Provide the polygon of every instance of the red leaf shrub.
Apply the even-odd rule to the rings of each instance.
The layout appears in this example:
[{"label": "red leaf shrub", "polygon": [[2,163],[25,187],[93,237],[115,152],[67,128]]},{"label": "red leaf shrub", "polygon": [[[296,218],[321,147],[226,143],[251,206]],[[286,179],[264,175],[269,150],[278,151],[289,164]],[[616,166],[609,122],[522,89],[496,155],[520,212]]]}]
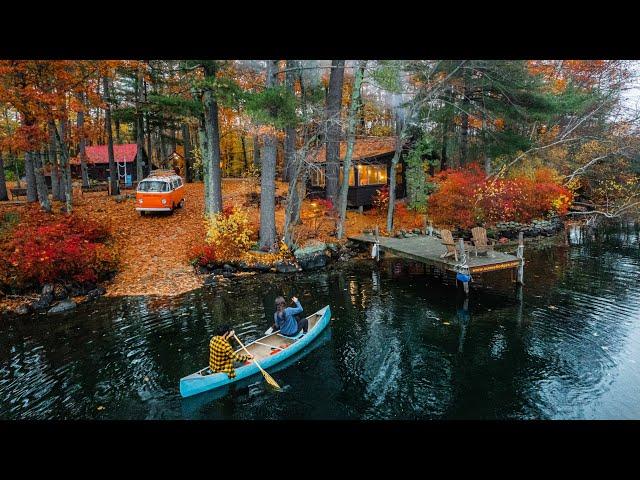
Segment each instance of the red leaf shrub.
[{"label": "red leaf shrub", "polygon": [[10,235],[6,235],[0,245],[0,285],[5,285],[21,289],[39,286],[48,283],[71,280],[78,283],[96,282],[115,270],[115,257],[109,248],[100,243],[108,237],[108,231],[98,223],[75,215],[63,216],[50,215],[30,208],[22,214],[20,221],[13,229]]},{"label": "red leaf shrub", "polygon": [[193,265],[198,265],[204,267],[208,265],[215,265],[221,262],[221,260],[217,254],[216,248],[213,245],[204,244],[196,247],[192,249],[190,256]]},{"label": "red leaf shrub", "polygon": [[514,221],[526,223],[553,213],[565,214],[573,199],[572,192],[559,183],[559,179],[554,170],[547,168],[539,168],[530,176],[521,174],[511,178],[492,180],[487,178],[482,169],[476,163],[463,170],[451,170],[442,172],[437,175],[438,190],[432,194],[428,200],[429,214],[436,225],[468,229],[479,224],[492,224],[498,221]]},{"label": "red leaf shrub", "polygon": [[388,185],[384,185],[384,186],[376,190],[376,194],[372,197],[372,204],[373,210],[380,214],[386,213],[388,208],[389,198],[389,190]]}]

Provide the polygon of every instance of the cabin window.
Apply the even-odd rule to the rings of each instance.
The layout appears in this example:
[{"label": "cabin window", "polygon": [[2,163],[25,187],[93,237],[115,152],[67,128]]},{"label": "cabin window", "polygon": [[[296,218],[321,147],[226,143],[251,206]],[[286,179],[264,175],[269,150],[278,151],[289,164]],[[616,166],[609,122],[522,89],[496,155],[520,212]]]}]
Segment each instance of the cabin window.
[{"label": "cabin window", "polygon": [[385,163],[380,165],[358,165],[359,184],[360,186],[369,185],[378,185],[387,183],[387,167]]},{"label": "cabin window", "polygon": [[[349,186],[355,186],[355,172],[354,167],[351,167],[349,173]],[[342,183],[343,179],[343,171],[341,167],[339,174],[339,180],[340,184]]]},{"label": "cabin window", "polygon": [[323,167],[319,168],[311,168],[310,173],[311,185],[319,187],[325,187],[326,183],[325,172]]}]

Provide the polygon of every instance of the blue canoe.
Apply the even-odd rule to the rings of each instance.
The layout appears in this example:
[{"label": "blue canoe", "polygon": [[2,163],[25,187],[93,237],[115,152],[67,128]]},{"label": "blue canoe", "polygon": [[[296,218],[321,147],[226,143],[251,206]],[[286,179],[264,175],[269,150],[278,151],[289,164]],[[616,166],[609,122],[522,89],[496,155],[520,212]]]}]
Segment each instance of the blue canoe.
[{"label": "blue canoe", "polygon": [[[309,325],[308,333],[303,335],[302,333],[295,337],[288,337],[276,332],[258,339],[246,345],[247,350],[257,359],[261,367],[268,371],[272,367],[301,351],[315,339],[328,326],[331,315],[330,307],[328,305],[315,313],[307,317]],[[260,372],[254,362],[236,369],[236,377],[231,379],[224,373],[213,373],[207,367],[180,379],[180,392],[183,398],[222,387],[244,379]],[[241,348],[236,351],[240,353],[245,353]]]}]

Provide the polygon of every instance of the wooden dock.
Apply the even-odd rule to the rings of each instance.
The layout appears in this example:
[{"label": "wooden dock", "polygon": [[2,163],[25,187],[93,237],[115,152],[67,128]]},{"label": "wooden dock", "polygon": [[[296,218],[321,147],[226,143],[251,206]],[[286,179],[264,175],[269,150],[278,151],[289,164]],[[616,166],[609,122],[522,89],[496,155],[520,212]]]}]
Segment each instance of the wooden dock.
[{"label": "wooden dock", "polygon": [[461,250],[458,246],[458,262],[452,257],[441,257],[448,249],[441,243],[441,239],[435,236],[421,235],[406,238],[384,237],[372,235],[349,236],[349,240],[373,244],[377,243],[381,251],[388,252],[400,257],[433,266],[442,270],[470,275],[493,271],[511,269],[516,270],[518,283],[522,283],[524,262],[522,238],[520,238],[519,255],[517,256],[497,251],[489,253],[485,256],[477,256],[472,252],[461,256]]}]

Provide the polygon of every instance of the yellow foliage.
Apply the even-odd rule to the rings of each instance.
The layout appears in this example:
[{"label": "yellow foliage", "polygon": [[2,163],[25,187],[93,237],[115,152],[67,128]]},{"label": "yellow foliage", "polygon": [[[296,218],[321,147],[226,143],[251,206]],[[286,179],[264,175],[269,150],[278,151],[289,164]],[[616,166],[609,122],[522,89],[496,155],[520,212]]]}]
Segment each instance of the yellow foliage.
[{"label": "yellow foliage", "polygon": [[250,221],[246,212],[239,209],[232,209],[231,212],[225,211],[214,214],[209,217],[207,221],[206,242],[210,245],[215,247],[221,258],[236,258],[249,249],[252,244],[250,237],[252,233]]}]

